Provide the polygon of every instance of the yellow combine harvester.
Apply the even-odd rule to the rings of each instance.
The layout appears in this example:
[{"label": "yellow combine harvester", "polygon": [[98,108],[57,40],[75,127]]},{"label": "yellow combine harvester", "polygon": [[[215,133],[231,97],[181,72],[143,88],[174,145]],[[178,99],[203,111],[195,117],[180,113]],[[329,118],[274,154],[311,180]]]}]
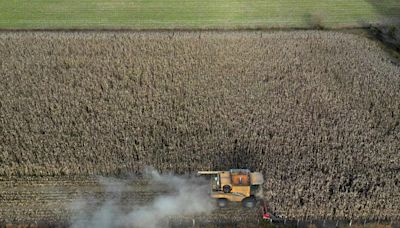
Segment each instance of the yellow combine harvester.
[{"label": "yellow combine harvester", "polygon": [[264,181],[263,176],[260,172],[251,172],[247,169],[232,169],[228,171],[199,171],[198,174],[201,175],[211,175],[211,197],[217,199],[218,207],[227,207],[228,201],[237,202],[242,202],[244,207],[253,208],[256,204],[256,197],[262,194],[262,185]]}]

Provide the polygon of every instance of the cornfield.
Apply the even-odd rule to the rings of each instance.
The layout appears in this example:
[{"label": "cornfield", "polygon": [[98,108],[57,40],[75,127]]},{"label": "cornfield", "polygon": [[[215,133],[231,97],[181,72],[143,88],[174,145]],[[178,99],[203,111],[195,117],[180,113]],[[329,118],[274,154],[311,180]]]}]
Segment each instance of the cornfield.
[{"label": "cornfield", "polygon": [[274,211],[289,218],[366,219],[400,219],[400,67],[373,41],[359,35],[323,31],[298,31],[294,32],[128,32],[124,33],[100,32],[0,32],[0,176],[7,177],[97,175],[114,175],[139,173],[147,166],[152,166],[163,172],[185,173],[200,170],[223,170],[231,168],[248,168],[262,171],[267,179],[264,188],[265,197]]}]

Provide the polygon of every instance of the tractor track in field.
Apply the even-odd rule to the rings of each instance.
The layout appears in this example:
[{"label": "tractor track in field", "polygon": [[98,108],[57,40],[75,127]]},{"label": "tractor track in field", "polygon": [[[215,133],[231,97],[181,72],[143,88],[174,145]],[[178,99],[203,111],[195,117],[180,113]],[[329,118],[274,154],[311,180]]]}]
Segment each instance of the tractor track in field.
[{"label": "tractor track in field", "polygon": [[[32,28],[28,29],[14,28],[10,29],[6,28],[0,28],[0,33],[21,32],[50,32],[59,33],[61,32],[66,33],[70,32],[72,33],[76,32],[81,33],[120,33],[135,32],[142,33],[146,32],[151,33],[164,32],[169,33],[192,32],[251,32],[258,31],[262,32],[285,31],[315,31],[315,28],[307,26],[289,27],[285,27],[277,26],[273,27],[269,26],[260,26],[258,27],[251,27],[223,28],[155,28],[143,28],[145,29],[137,28]],[[323,28],[324,31],[356,33],[364,32],[365,29],[370,29],[372,25],[377,25],[372,23],[371,24],[359,25],[346,25],[338,26],[330,28]]]}]

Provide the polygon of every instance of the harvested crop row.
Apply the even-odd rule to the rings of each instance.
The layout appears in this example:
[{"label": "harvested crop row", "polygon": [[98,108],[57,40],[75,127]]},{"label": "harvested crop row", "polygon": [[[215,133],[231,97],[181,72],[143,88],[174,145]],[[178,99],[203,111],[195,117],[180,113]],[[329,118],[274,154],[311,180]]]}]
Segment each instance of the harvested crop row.
[{"label": "harvested crop row", "polygon": [[124,33],[0,33],[0,176],[20,176],[73,175],[140,173],[148,164],[162,171],[189,172],[201,169],[224,169],[240,167],[262,170],[267,178],[265,186],[266,197],[274,211],[289,218],[382,219],[400,219],[400,155],[400,67],[395,65],[375,42],[359,36],[332,32],[264,32],[163,33],[150,32]]}]

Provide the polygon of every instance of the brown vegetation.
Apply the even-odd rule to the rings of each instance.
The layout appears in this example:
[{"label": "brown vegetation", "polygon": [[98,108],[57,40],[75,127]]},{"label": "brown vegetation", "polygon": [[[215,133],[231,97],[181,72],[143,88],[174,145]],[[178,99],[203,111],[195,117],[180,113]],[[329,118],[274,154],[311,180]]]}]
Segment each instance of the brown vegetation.
[{"label": "brown vegetation", "polygon": [[355,35],[330,32],[264,32],[194,33],[45,33],[0,33],[0,176],[21,176],[72,175],[138,173],[148,164],[162,171],[188,172],[208,169],[247,168],[263,171],[267,179],[265,186],[266,197],[273,211],[291,218],[400,219],[400,155],[400,68],[392,63],[376,43]]}]

